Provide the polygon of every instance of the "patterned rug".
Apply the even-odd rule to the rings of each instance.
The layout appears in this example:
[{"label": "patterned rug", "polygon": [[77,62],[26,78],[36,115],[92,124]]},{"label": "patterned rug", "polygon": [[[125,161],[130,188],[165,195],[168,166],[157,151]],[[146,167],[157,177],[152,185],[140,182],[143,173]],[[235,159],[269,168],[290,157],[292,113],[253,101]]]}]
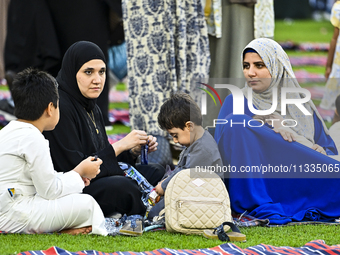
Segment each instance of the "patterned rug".
[{"label": "patterned rug", "polygon": [[[312,87],[304,87],[309,90],[311,94],[311,98],[317,100],[321,100],[323,96],[325,89],[324,87],[316,86]],[[328,122],[331,122],[333,118],[334,114],[334,110],[329,110],[323,109],[317,106],[317,109],[323,119]]]},{"label": "patterned rug", "polygon": [[113,103],[116,102],[129,102],[129,98],[128,91],[115,91],[111,90],[109,94],[109,101]]},{"label": "patterned rug", "polygon": [[300,83],[300,85],[304,83],[326,83],[326,82],[325,78],[323,74],[313,73],[307,71],[302,69],[303,70],[300,70],[294,71],[296,77],[298,82]]},{"label": "patterned rug", "polygon": [[91,250],[72,252],[54,246],[46,250],[30,251],[19,253],[19,255],[63,255],[78,255],[82,254],[93,255],[97,254],[116,255],[186,255],[216,255],[239,254],[247,255],[282,254],[302,254],[306,255],[315,254],[340,254],[340,245],[336,245],[330,246],[326,244],[323,240],[315,240],[305,244],[304,246],[296,248],[297,247],[278,247],[270,245],[261,244],[243,249],[232,243],[225,243],[221,245],[211,248],[192,250],[177,250],[165,248],[155,250],[147,252],[124,252],[104,253],[99,251]]},{"label": "patterned rug", "polygon": [[315,87],[306,87],[304,88],[309,90],[311,94],[311,98],[313,99],[320,100],[323,98],[323,95],[325,91],[325,87],[317,86],[313,86]]},{"label": "patterned rug", "polygon": [[117,122],[121,122],[123,124],[127,126],[130,126],[129,111],[128,109],[111,109],[109,112],[109,120],[112,124]]},{"label": "patterned rug", "polygon": [[[121,122],[123,124],[130,127],[129,110],[127,109],[111,109],[109,112],[109,121],[113,124],[117,122]],[[111,104],[112,103],[123,102],[128,102],[128,92],[126,91],[110,91],[110,95],[109,95]],[[10,120],[3,114],[0,111],[0,126],[4,126],[7,125]],[[1,91],[0,89],[0,100],[9,98],[10,96],[10,92],[8,91]]]},{"label": "patterned rug", "polygon": [[[117,91],[111,90],[109,94],[109,101],[113,103],[120,102],[128,102],[129,100],[129,98],[128,91]],[[0,100],[2,99],[9,98],[10,96],[10,92],[8,91],[0,90]]]},{"label": "patterned rug", "polygon": [[326,66],[327,60],[327,56],[310,56],[306,57],[289,57],[290,61],[292,66],[303,66],[307,65],[318,66]]},{"label": "patterned rug", "polygon": [[7,91],[0,90],[0,100],[3,99],[9,98],[10,97],[10,93],[11,92]]},{"label": "patterned rug", "polygon": [[334,110],[331,110],[323,109],[317,106],[316,109],[317,107],[317,109],[324,121],[331,122],[332,122],[332,120],[334,116]]},{"label": "patterned rug", "polygon": [[126,136],[128,134],[111,134],[113,135],[108,135],[108,139],[110,143],[111,144],[112,144],[120,140]]},{"label": "patterned rug", "polygon": [[316,51],[324,51],[324,52],[329,50],[329,43],[296,43],[291,41],[287,41],[285,42],[280,42],[280,44],[284,50],[288,50],[305,51],[309,51],[307,52]]}]

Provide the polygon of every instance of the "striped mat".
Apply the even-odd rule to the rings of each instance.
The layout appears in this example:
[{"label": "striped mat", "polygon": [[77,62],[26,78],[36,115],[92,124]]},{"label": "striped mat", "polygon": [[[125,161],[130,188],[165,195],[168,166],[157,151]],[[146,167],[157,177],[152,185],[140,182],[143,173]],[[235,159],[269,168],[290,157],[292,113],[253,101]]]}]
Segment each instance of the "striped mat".
[{"label": "striped mat", "polygon": [[30,251],[19,253],[19,255],[79,255],[83,254],[92,255],[152,255],[214,255],[241,254],[251,255],[282,254],[302,254],[306,255],[313,254],[340,254],[340,245],[336,245],[330,246],[326,244],[323,240],[316,240],[309,242],[302,247],[297,248],[295,247],[277,247],[269,245],[262,244],[242,249],[236,245],[232,243],[225,243],[219,246],[211,248],[192,250],[177,250],[165,248],[160,249],[147,252],[123,252],[105,253],[98,251],[92,250],[73,252],[67,251],[58,247],[52,247],[46,250]]},{"label": "striped mat", "polygon": [[[120,91],[110,90],[109,97],[109,102],[115,103],[120,102],[129,102],[129,96],[128,91]],[[10,92],[7,90],[0,90],[0,100],[2,99],[9,98],[10,96]]]}]

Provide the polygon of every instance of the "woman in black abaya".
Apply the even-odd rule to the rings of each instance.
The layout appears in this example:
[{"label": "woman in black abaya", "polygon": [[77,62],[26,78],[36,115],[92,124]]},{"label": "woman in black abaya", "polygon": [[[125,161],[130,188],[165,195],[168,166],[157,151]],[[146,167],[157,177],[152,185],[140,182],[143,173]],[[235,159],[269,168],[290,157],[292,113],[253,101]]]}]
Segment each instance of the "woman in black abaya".
[{"label": "woman in black abaya", "polygon": [[[105,216],[118,212],[122,214],[132,215],[136,214],[144,215],[145,207],[141,200],[141,193],[137,184],[134,180],[124,176],[117,162],[124,162],[135,166],[135,159],[140,153],[141,146],[149,140],[149,152],[156,151],[157,145],[156,138],[147,135],[144,131],[134,130],[123,139],[111,145],[106,134],[104,121],[100,109],[96,104],[96,100],[104,88],[106,67],[104,54],[96,44],[84,40],[73,44],[67,51],[64,56],[61,69],[57,77],[60,97],[59,103],[60,111],[60,120],[54,131],[44,132],[45,137],[49,140],[51,153],[55,169],[60,172],[66,172],[72,169],[81,161],[90,155],[96,155],[103,160],[100,174],[92,180],[90,185],[84,189],[84,193],[92,195],[101,207]],[[164,176],[164,168],[159,165],[151,164],[136,167],[153,186]]]}]

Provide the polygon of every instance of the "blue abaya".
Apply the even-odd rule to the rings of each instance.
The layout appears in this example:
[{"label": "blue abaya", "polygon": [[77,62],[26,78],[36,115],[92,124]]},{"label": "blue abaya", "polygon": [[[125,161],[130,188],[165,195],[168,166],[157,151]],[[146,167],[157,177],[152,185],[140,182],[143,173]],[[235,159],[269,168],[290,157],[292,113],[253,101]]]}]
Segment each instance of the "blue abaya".
[{"label": "blue abaya", "polygon": [[[226,99],[217,118],[228,120],[227,124],[216,124],[215,139],[218,144],[224,165],[232,167],[233,172],[229,172],[225,181],[230,197],[232,210],[238,214],[247,211],[249,215],[262,219],[269,219],[271,224],[284,224],[294,221],[331,221],[340,216],[340,180],[338,179],[340,162],[296,142],[286,142],[280,134],[276,133],[267,125],[260,127],[255,127],[255,121],[251,118],[252,114],[248,108],[246,97],[244,103],[245,115],[232,115],[233,98],[231,94]],[[314,127],[315,131],[314,138],[315,143],[323,147],[328,155],[338,154],[333,140],[325,132],[321,121],[314,113]],[[250,172],[251,167],[263,170],[266,166],[268,171],[271,166],[272,173],[264,172]],[[247,124],[250,119],[252,124]],[[234,124],[231,127],[231,120]],[[274,168],[279,172],[274,172]]]}]

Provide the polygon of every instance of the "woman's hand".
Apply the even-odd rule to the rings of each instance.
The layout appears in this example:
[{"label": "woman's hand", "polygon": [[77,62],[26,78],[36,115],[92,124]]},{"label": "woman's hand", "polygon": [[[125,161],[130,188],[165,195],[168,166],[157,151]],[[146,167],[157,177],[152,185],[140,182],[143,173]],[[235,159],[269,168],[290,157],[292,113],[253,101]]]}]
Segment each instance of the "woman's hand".
[{"label": "woman's hand", "polygon": [[325,155],[327,155],[326,150],[325,152],[324,148],[317,144],[314,144],[312,148],[312,149],[317,151]]},{"label": "woman's hand", "polygon": [[141,154],[141,146],[147,144],[148,144],[148,153],[152,152],[157,150],[158,142],[157,143],[157,138],[152,136],[153,135],[149,135],[148,138],[147,142],[143,144],[136,146],[135,147],[131,149],[131,153],[135,156],[137,156]]},{"label": "woman's hand", "polygon": [[253,118],[257,120],[262,120],[263,122],[268,124],[273,127],[273,129],[276,133],[280,133],[284,140],[288,141],[289,142],[296,141],[296,138],[294,132],[289,128],[282,126],[282,124],[281,124],[284,119],[282,116],[277,113],[273,113],[273,114],[261,116],[259,115],[254,115]]},{"label": "woman's hand", "polygon": [[[148,137],[145,131],[138,130],[134,130],[129,133],[129,134],[119,141],[115,143],[112,144],[114,151],[115,149],[116,156],[118,156],[121,152],[132,149],[133,148],[137,146],[139,146],[139,155],[140,153],[140,145],[146,144],[148,139]],[[134,149],[133,153],[138,151]]]},{"label": "woman's hand", "polygon": [[272,129],[277,133],[280,133],[284,140],[288,141],[289,142],[296,141],[296,139],[294,134],[289,128],[279,127],[281,128],[276,128]]},{"label": "woman's hand", "polygon": [[157,143],[157,138],[152,136],[153,135],[149,135],[148,140],[148,153],[153,152],[157,150],[158,142]]}]

